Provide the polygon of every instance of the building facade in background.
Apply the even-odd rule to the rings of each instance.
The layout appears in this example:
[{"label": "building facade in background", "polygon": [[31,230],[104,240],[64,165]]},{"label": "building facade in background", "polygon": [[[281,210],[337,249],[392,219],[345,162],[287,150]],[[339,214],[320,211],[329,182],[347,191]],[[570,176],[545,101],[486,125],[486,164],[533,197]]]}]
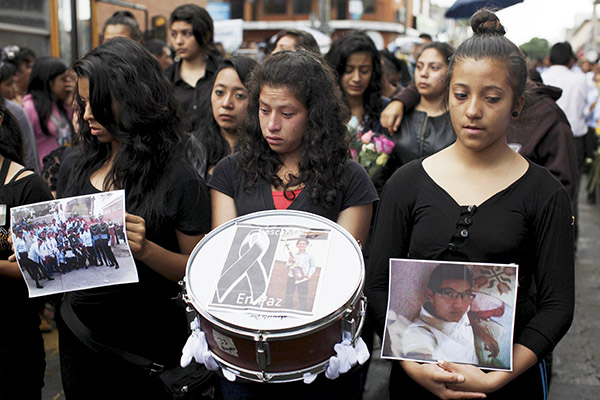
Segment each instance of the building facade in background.
[{"label": "building facade in background", "polygon": [[240,30],[241,42],[263,42],[282,29],[299,28],[312,28],[326,33],[334,39],[347,30],[360,29],[368,31],[380,47],[387,45],[397,37],[405,34],[416,35],[421,31],[435,35],[440,28],[439,7],[432,5],[430,0],[226,0],[222,1],[206,0],[1,0],[0,5],[0,46],[15,44],[32,49],[38,56],[51,55],[70,63],[97,45],[103,24],[115,11],[125,9],[131,11],[148,38],[156,37],[167,41],[168,18],[172,10],[179,5],[191,3],[207,8],[220,28]]}]

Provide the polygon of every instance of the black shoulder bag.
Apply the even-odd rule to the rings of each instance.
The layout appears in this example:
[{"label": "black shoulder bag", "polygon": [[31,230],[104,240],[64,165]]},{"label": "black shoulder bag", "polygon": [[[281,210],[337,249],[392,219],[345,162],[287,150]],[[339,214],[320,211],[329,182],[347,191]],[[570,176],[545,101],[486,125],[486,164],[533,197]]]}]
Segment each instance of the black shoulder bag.
[{"label": "black shoulder bag", "polygon": [[217,399],[217,392],[215,376],[213,372],[205,368],[205,366],[194,361],[186,367],[177,366],[167,369],[162,365],[135,354],[120,350],[100,343],[94,339],[91,332],[79,319],[74,312],[68,299],[61,304],[61,315],[64,321],[78,339],[94,352],[102,353],[116,359],[125,361],[144,370],[148,371],[149,375],[159,379],[165,390],[175,400],[208,399]]}]

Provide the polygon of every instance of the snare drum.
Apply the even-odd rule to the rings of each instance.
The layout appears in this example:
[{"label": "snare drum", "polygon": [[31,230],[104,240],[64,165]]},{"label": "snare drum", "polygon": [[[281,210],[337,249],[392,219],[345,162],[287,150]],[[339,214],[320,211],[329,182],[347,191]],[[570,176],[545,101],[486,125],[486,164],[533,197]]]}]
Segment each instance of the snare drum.
[{"label": "snare drum", "polygon": [[[366,310],[366,300],[362,294],[365,270],[361,250],[356,241],[346,230],[328,219],[306,212],[287,210],[274,210],[249,214],[230,221],[213,230],[195,247],[189,259],[184,280],[184,300],[199,313],[201,328],[205,333],[210,351],[220,365],[241,378],[259,382],[288,382],[303,379],[304,375],[323,372],[327,367],[329,358],[335,354],[333,347],[344,339],[350,339],[353,344],[360,334]],[[292,263],[295,269],[304,268],[303,272],[309,279],[298,280],[291,268]],[[301,253],[299,242],[307,242],[305,253]]]}]

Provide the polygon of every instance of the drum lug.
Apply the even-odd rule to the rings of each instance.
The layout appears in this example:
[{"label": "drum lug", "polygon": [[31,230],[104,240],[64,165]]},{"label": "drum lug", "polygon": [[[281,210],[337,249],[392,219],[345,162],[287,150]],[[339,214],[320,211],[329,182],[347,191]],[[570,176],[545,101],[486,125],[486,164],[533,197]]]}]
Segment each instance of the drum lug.
[{"label": "drum lug", "polygon": [[[344,316],[341,322],[342,336],[342,341],[349,340],[353,345],[360,334],[362,330],[366,314],[367,298],[362,294],[358,304],[358,311],[353,308],[348,308],[345,312]],[[356,320],[353,316],[356,310]]]},{"label": "drum lug", "polygon": [[270,365],[271,361],[270,356],[270,347],[268,342],[258,341],[256,344],[256,357],[257,363],[259,367],[263,371],[267,369],[268,365]]},{"label": "drum lug", "polygon": [[354,342],[354,337],[356,333],[355,331],[356,327],[355,320],[352,316],[353,310],[351,309],[347,309],[345,315],[341,322],[342,326],[342,341],[347,340]]}]

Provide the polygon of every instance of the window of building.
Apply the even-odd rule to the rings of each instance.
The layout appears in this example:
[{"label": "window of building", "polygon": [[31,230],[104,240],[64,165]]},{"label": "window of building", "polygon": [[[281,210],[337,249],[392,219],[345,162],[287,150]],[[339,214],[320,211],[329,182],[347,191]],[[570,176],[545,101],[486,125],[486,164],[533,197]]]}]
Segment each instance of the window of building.
[{"label": "window of building", "polygon": [[336,5],[337,3],[337,19],[340,20],[344,20],[348,18],[348,1],[346,0],[337,0]]},{"label": "window of building", "polygon": [[265,15],[280,14],[287,14],[287,0],[263,0],[263,7]]},{"label": "window of building", "polygon": [[293,13],[296,14],[309,14],[311,11],[311,0],[303,0],[299,1],[292,1],[293,5]]},{"label": "window of building", "polygon": [[243,19],[244,17],[244,0],[230,0],[231,8],[231,19]]},{"label": "window of building", "polygon": [[5,0],[0,2],[0,48],[11,44],[15,44],[21,47],[32,49],[37,56],[43,56],[50,55],[50,9],[49,2],[41,0],[21,1],[23,0]]},{"label": "window of building", "polygon": [[363,13],[366,14],[371,14],[375,13],[375,0],[363,0]]}]

